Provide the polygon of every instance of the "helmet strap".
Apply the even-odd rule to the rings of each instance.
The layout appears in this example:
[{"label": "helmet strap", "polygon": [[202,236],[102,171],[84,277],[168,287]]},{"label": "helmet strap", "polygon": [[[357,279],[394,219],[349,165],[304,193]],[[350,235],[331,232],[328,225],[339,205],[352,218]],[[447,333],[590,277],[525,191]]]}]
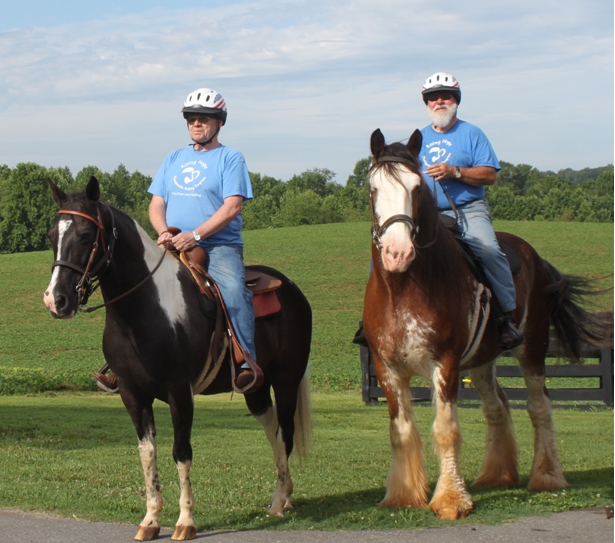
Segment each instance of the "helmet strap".
[{"label": "helmet strap", "polygon": [[198,142],[196,141],[193,143],[198,144],[204,147],[210,144],[213,140],[218,134],[220,130],[221,127],[219,125],[218,128],[214,134],[207,140],[204,142]]}]

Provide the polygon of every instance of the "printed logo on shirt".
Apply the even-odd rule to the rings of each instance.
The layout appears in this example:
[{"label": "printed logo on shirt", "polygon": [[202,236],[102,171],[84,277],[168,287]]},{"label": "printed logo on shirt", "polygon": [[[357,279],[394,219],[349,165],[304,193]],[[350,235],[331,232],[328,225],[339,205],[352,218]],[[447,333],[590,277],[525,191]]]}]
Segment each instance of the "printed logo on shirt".
[{"label": "printed logo on shirt", "polygon": [[184,191],[194,192],[206,179],[204,172],[207,168],[207,165],[201,160],[197,161],[192,161],[181,165],[181,176],[174,175],[173,179],[174,185]]},{"label": "printed logo on shirt", "polygon": [[433,141],[426,145],[427,151],[427,155],[423,155],[421,158],[424,166],[426,168],[431,165],[437,163],[447,163],[451,157],[451,153],[446,147],[452,147],[452,143],[446,139],[441,139],[443,140]]}]

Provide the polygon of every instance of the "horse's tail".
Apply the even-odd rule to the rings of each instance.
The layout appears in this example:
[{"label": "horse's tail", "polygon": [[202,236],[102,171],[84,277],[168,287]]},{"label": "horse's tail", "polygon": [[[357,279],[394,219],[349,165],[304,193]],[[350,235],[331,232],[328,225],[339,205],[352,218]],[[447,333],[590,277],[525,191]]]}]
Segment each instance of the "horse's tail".
[{"label": "horse's tail", "polygon": [[574,362],[580,362],[582,344],[586,343],[599,348],[613,347],[613,311],[591,312],[583,308],[581,304],[589,302],[588,298],[605,292],[610,289],[599,290],[594,286],[594,282],[588,279],[576,276],[568,276],[563,274],[548,262],[543,261],[549,278],[549,284],[545,292],[550,302],[551,313],[550,318],[565,357]]},{"label": "horse's tail", "polygon": [[294,419],[295,430],[294,437],[295,450],[300,461],[307,459],[312,440],[312,414],[310,390],[311,386],[308,370],[307,369],[299,385],[297,403]]}]

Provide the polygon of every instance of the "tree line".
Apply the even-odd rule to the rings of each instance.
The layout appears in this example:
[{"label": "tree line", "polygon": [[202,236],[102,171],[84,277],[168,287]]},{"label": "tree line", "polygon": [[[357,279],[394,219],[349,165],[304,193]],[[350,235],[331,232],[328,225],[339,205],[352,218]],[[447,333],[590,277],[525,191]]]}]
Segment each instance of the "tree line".
[{"label": "tree line", "polygon": [[[81,191],[93,174],[99,181],[104,201],[126,212],[138,221],[151,235],[155,235],[148,219],[150,177],[136,171],[131,173],[121,164],[113,173],[106,173],[93,166],[88,166],[73,176],[68,168],[48,168],[32,163],[20,163],[14,169],[0,164],[0,254],[46,249],[49,245],[45,235],[56,217],[57,210],[51,198],[47,180],[51,179],[66,192]],[[540,171],[529,165],[502,162],[495,185],[486,188],[494,219],[598,222],[613,222],[613,166],[580,170]],[[335,174],[327,169],[312,169],[294,176],[286,182],[258,173],[250,173],[255,198],[245,203],[243,210],[244,228],[251,229],[370,220],[368,173],[372,158],[358,160],[344,187],[335,181]]]}]

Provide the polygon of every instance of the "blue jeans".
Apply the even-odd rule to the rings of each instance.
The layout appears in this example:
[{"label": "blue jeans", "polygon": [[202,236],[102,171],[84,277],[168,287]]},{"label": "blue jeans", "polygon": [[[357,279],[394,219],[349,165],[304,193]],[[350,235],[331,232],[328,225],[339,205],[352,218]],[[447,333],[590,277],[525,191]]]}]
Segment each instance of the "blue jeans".
[{"label": "blue jeans", "polygon": [[[485,272],[493,288],[493,293],[499,302],[503,312],[513,311],[516,306],[516,295],[511,271],[506,258],[500,248],[493,228],[489,205],[485,199],[480,199],[456,208],[459,216],[458,227],[464,240],[468,244],[474,255],[482,260]],[[455,214],[453,210],[443,210],[442,213],[454,218]]]},{"label": "blue jeans", "polygon": [[209,273],[217,283],[227,308],[228,313],[238,341],[250,354],[256,362],[256,353],[254,340],[255,328],[255,321],[252,300],[252,293],[245,287],[245,271],[243,261],[243,247],[239,245],[219,245],[203,247],[208,257],[207,268]]}]

